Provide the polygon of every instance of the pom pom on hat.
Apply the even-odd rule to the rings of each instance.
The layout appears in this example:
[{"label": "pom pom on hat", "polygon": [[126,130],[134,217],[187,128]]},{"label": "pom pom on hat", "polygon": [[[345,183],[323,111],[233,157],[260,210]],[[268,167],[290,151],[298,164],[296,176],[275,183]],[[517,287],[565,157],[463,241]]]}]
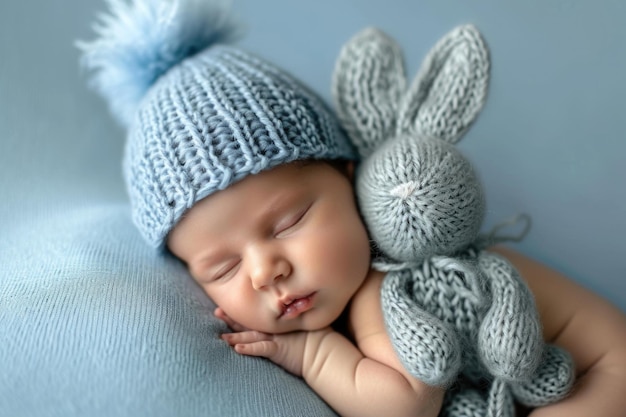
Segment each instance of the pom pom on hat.
[{"label": "pom pom on hat", "polygon": [[198,201],[246,177],[292,161],[308,159],[357,159],[354,149],[342,132],[334,115],[318,96],[289,74],[256,56],[224,43],[236,35],[235,27],[225,15],[224,1],[206,0],[133,0],[130,5],[122,0],[108,0],[113,12],[102,17],[96,29],[99,39],[78,45],[84,50],[83,63],[94,72],[93,84],[109,102],[112,112],[128,129],[123,165],[123,172],[129,195],[133,220],[146,241],[154,247],[163,248],[168,234],[186,212]]},{"label": "pom pom on hat", "polygon": [[107,0],[111,10],[109,14],[100,14],[100,20],[93,26],[99,38],[91,42],[77,42],[77,46],[84,52],[81,62],[85,67],[95,72],[91,80],[91,85],[108,101],[112,114],[123,125],[128,126],[134,117],[137,106],[147,91],[159,77],[186,58],[213,44],[230,42],[238,36],[239,31],[237,26],[227,13],[227,2],[211,0],[136,0],[129,3],[125,0]]}]

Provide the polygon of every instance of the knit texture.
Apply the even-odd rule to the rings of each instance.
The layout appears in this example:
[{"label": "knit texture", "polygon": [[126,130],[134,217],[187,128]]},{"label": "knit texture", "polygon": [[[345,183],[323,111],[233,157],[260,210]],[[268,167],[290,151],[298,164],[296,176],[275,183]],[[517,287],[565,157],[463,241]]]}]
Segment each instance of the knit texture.
[{"label": "knit texture", "polygon": [[[128,137],[124,162],[124,173],[130,197],[134,221],[147,241],[155,247],[162,247],[167,234],[196,202],[248,176],[294,160],[315,159],[354,159],[356,155],[350,143],[341,132],[333,115],[316,95],[287,73],[251,54],[219,42],[230,39],[230,28],[210,14],[216,7],[200,7],[196,0],[182,0],[166,3],[149,0],[135,0],[130,7],[122,7],[119,3],[99,31],[100,38],[82,45],[85,55],[83,62],[91,69],[100,92],[108,99],[115,114],[133,112],[128,127]],[[115,94],[120,87],[140,83],[126,101]],[[140,35],[132,42],[125,35],[129,33],[141,35],[144,31],[159,42],[144,42]],[[221,23],[212,31],[197,22],[205,17],[207,26],[212,22]],[[159,69],[142,76],[133,75],[143,67]],[[126,65],[129,60],[143,65]]]},{"label": "knit texture", "polygon": [[[356,184],[360,207],[372,237],[393,258],[400,261],[419,259],[452,250],[460,250],[471,242],[479,231],[484,215],[484,201],[482,188],[470,164],[453,146],[481,109],[486,88],[488,65],[487,54],[472,31],[464,27],[454,36],[445,37],[427,57],[417,78],[407,91],[403,60],[399,46],[383,33],[374,29],[367,29],[355,36],[343,50],[334,74],[333,90],[340,119],[364,160]],[[435,95],[424,96],[425,91],[437,91]],[[375,149],[376,155],[367,159]]]},{"label": "knit texture", "polygon": [[[361,212],[366,220],[370,234],[380,247],[384,247],[389,255],[399,261],[408,261],[417,258],[421,259],[448,251],[462,249],[475,239],[484,215],[484,201],[482,189],[470,164],[451,143],[428,137],[416,142],[411,135],[402,135],[394,140],[386,142],[370,157],[363,161],[356,179],[356,186]],[[389,220],[384,222],[372,220],[384,217]]]},{"label": "knit texture", "polygon": [[[486,99],[489,70],[488,50],[477,30],[471,26],[461,26],[450,32],[433,47],[412,84],[407,90],[402,53],[397,43],[378,30],[369,28],[359,33],[344,46],[337,61],[333,82],[333,93],[341,122],[364,160],[357,170],[356,186],[359,205],[380,256],[373,265],[387,273],[381,288],[381,303],[388,333],[402,363],[413,376],[431,385],[454,386],[447,396],[442,415],[453,417],[468,416],[513,416],[515,399],[526,405],[545,405],[563,398],[568,393],[573,381],[573,364],[567,352],[543,342],[540,322],[532,294],[513,266],[504,257],[485,251],[498,237],[479,235],[485,209],[482,186],[470,163],[454,146],[475,120]],[[459,374],[468,385],[456,385]]]},{"label": "knit texture", "polygon": [[485,417],[487,414],[487,409],[486,402],[478,391],[471,389],[467,389],[460,392],[451,390],[447,392],[439,417]]}]

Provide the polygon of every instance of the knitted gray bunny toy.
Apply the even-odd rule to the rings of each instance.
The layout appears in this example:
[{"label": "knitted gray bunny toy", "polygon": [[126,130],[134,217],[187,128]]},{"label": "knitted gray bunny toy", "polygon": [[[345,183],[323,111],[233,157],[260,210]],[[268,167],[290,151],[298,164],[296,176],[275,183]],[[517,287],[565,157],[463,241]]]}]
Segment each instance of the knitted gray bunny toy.
[{"label": "knitted gray bunny toy", "polygon": [[[369,28],[359,33],[344,46],[337,61],[333,82],[334,99],[341,122],[363,159],[356,173],[356,192],[362,214],[371,236],[381,254],[374,266],[388,272],[382,285],[381,298],[387,331],[404,366],[417,378],[429,384],[450,386],[442,416],[514,416],[514,398],[528,406],[541,406],[563,398],[571,387],[574,377],[571,359],[565,351],[543,343],[540,323],[532,295],[514,267],[505,259],[484,249],[495,241],[493,237],[479,235],[485,209],[482,187],[469,162],[455,146],[480,112],[486,97],[489,74],[489,58],[486,46],[477,30],[471,26],[461,26],[450,32],[430,51],[413,83],[407,87],[402,53],[396,42],[378,30]],[[465,381],[473,387],[489,387],[485,392],[466,388]]]}]

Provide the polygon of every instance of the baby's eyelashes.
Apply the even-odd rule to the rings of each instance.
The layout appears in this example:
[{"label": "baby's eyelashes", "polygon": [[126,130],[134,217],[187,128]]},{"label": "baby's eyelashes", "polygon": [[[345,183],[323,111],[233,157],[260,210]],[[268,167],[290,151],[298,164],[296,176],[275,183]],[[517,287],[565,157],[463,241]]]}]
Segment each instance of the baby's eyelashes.
[{"label": "baby's eyelashes", "polygon": [[219,265],[215,268],[215,272],[211,274],[211,281],[221,280],[230,277],[235,274],[239,267],[241,263],[241,259],[234,259],[236,260],[231,260]]},{"label": "baby's eyelashes", "polygon": [[241,263],[241,259],[237,258],[230,259],[227,259],[223,261],[219,261],[208,263],[201,263],[193,268],[191,271],[193,276],[201,283],[208,283],[225,280],[235,275]]},{"label": "baby's eyelashes", "polygon": [[281,238],[287,236],[291,232],[304,221],[312,205],[311,203],[304,208],[300,210],[295,212],[295,214],[287,216],[277,224],[275,228],[274,237]]}]

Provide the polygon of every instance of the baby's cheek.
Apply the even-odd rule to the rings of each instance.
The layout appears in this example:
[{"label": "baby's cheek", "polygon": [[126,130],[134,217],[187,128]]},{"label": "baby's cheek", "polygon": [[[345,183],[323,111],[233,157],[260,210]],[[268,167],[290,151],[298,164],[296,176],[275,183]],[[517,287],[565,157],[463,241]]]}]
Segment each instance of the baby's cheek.
[{"label": "baby's cheek", "polygon": [[349,272],[352,274],[361,272],[364,273],[369,269],[370,255],[369,241],[365,230],[357,225],[349,227],[345,224],[339,225],[334,229],[327,229],[323,231],[325,235],[318,247],[318,252],[322,254],[328,268],[332,268],[339,272]]},{"label": "baby's cheek", "polygon": [[217,306],[221,307],[228,316],[232,319],[243,325],[245,320],[245,310],[241,308],[244,303],[242,303],[241,296],[238,297],[239,289],[235,288],[221,288],[216,290],[214,286],[205,290],[207,294]]}]

